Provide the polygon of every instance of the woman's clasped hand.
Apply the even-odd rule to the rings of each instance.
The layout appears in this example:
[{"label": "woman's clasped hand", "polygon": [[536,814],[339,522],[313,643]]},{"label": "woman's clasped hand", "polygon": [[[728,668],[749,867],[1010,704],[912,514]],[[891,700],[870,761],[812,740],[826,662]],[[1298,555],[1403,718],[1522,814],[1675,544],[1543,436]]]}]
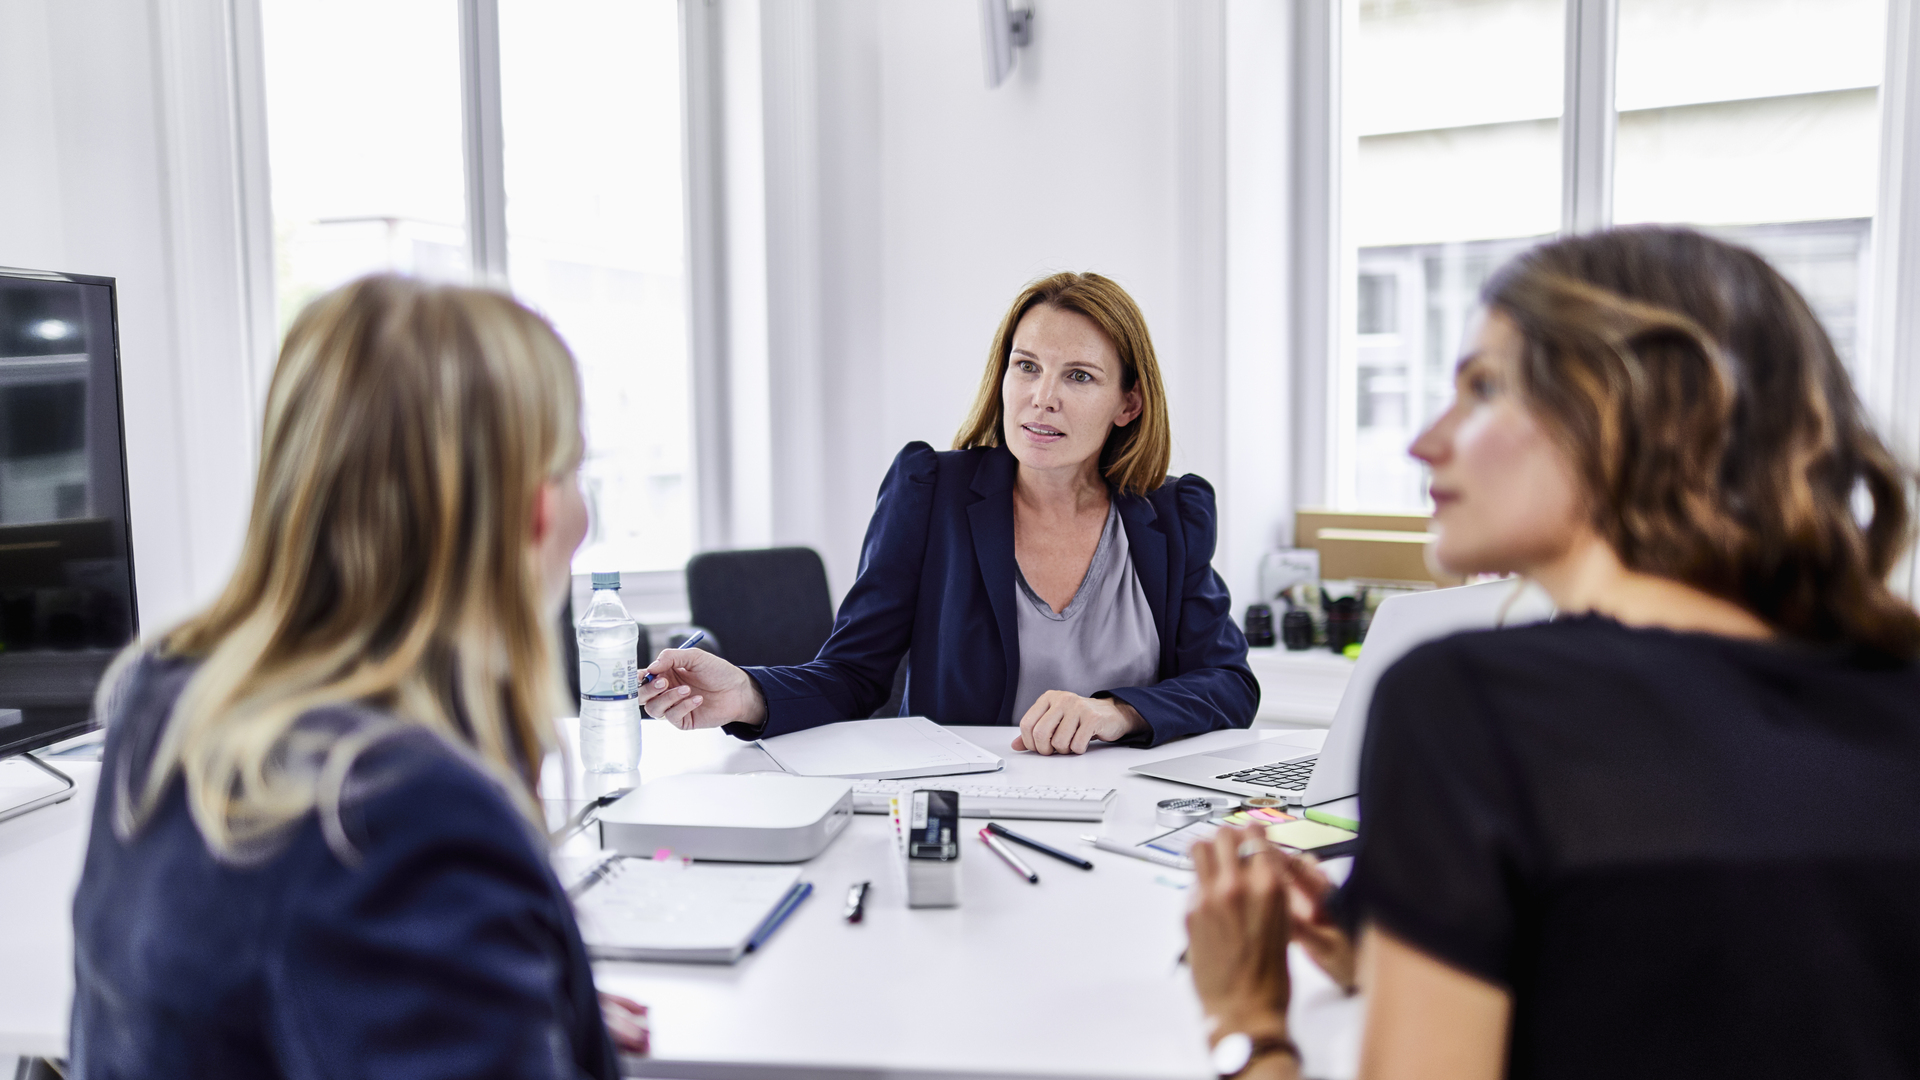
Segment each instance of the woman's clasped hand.
[{"label": "woman's clasped hand", "polygon": [[1118,742],[1146,729],[1146,723],[1137,711],[1119,699],[1110,697],[1088,697],[1061,690],[1045,691],[1021,718],[1020,731],[1011,744],[1013,749],[1047,755],[1058,753],[1085,754],[1092,741]]}]

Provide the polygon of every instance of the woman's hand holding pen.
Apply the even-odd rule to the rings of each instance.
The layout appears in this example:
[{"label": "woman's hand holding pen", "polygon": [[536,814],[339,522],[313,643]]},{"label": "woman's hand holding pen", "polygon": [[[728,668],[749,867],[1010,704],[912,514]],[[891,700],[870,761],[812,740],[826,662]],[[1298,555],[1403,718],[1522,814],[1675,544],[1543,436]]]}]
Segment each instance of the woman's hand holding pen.
[{"label": "woman's hand holding pen", "polygon": [[755,727],[765,723],[768,708],[756,684],[742,669],[705,649],[666,649],[645,669],[649,678],[640,686],[638,699],[642,709],[650,716],[666,719],[683,730],[717,727],[730,723],[742,723]]},{"label": "woman's hand holding pen", "polygon": [[1043,755],[1058,753],[1083,754],[1092,741],[1117,742],[1146,729],[1146,722],[1132,707],[1116,698],[1097,698],[1083,697],[1067,691],[1054,690],[1043,693],[1020,721],[1020,733],[1011,744],[1014,750],[1032,750]]},{"label": "woman's hand holding pen", "polygon": [[1327,905],[1335,889],[1312,855],[1280,852],[1286,876],[1292,941],[1297,941],[1321,969],[1350,995],[1356,988],[1356,952],[1354,940],[1331,916]]},{"label": "woman's hand holding pen", "polygon": [[[1195,845],[1191,851],[1195,872],[1192,902],[1186,921],[1189,937],[1188,957],[1197,994],[1211,1025],[1210,1043],[1237,1031],[1256,1038],[1286,1039],[1290,981],[1286,958],[1290,934],[1287,865],[1282,854],[1265,839],[1262,826],[1245,829],[1221,828],[1211,841]],[[1294,1076],[1301,1063],[1289,1053],[1262,1059],[1259,1075]]]}]

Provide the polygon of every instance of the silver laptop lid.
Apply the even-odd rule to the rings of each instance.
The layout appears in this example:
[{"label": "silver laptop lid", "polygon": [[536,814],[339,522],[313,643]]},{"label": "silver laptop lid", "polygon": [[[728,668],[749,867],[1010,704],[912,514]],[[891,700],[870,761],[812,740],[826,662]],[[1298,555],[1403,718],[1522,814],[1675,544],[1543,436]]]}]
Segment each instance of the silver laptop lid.
[{"label": "silver laptop lid", "polygon": [[1513,579],[1400,595],[1382,601],[1376,612],[1302,799],[1308,806],[1357,795],[1361,751],[1372,694],[1383,672],[1420,644],[1458,632],[1547,621],[1555,613],[1550,599],[1537,585]]}]

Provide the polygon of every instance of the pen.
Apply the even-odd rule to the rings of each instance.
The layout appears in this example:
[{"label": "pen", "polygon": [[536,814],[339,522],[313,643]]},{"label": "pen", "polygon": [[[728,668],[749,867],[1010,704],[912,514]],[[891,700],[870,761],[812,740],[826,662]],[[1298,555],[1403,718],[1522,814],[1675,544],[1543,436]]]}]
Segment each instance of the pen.
[{"label": "pen", "polygon": [[810,882],[801,882],[796,884],[749,942],[744,951],[753,952],[763,945],[795,909],[811,894],[813,887]]},{"label": "pen", "polygon": [[568,889],[569,898],[576,898],[609,875],[614,865],[622,856],[616,854],[609,856],[596,865],[592,871],[578,882]]},{"label": "pen", "polygon": [[1359,821],[1312,808],[1307,808],[1304,812],[1304,816],[1309,820],[1354,832],[1359,832]]},{"label": "pen", "polygon": [[862,881],[851,886],[848,893],[844,916],[845,920],[849,923],[862,923],[864,912],[864,903],[870,887],[870,882]]},{"label": "pen", "polygon": [[1030,883],[1037,884],[1039,879],[1036,873],[1016,856],[1008,847],[983,827],[978,834],[981,840],[985,843],[1003,860]]},{"label": "pen", "polygon": [[1015,832],[995,822],[987,824],[986,828],[997,836],[1026,846],[1084,870],[1093,870],[1093,863],[1034,839]]},{"label": "pen", "polygon": [[1183,870],[1192,870],[1193,866],[1189,859],[1111,840],[1105,837],[1083,835],[1081,839],[1104,851],[1125,855],[1155,864]]},{"label": "pen", "polygon": [[[696,647],[706,636],[704,630],[696,632],[679,646],[680,649],[688,649]],[[639,685],[648,685],[655,677],[654,673],[649,672],[640,679]]]}]

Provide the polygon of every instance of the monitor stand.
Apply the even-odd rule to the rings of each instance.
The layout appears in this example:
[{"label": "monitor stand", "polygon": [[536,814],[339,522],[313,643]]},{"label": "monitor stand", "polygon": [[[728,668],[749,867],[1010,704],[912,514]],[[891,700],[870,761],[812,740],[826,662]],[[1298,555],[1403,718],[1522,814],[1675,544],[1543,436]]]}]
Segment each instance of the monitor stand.
[{"label": "monitor stand", "polygon": [[[43,807],[69,800],[75,792],[75,783],[71,777],[49,765],[29,752],[0,761],[0,772],[6,771],[15,762],[24,762],[41,770],[64,786],[50,792],[33,794],[31,785],[19,784],[0,784],[0,821],[6,821]],[[22,801],[15,793],[18,788],[25,788],[28,793]],[[3,801],[11,798],[17,800],[10,803]]]}]

